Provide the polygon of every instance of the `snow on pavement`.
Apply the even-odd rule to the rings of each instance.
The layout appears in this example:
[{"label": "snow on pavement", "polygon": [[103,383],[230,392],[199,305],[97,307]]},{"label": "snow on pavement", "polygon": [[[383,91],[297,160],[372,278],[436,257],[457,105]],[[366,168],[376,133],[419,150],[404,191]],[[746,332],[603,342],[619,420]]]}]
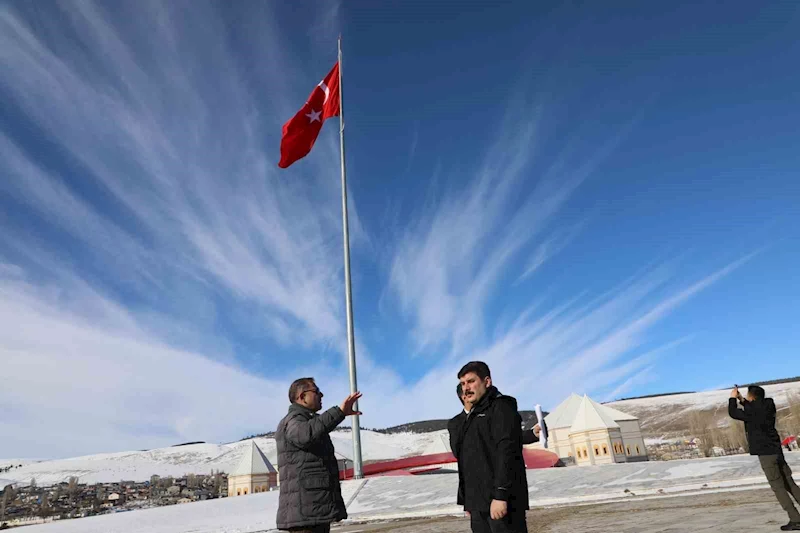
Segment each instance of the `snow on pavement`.
[{"label": "snow on pavement", "polygon": [[[580,509],[569,507],[538,508],[527,513],[528,530],[532,533],[607,533],[611,532],[630,533],[671,533],[741,531],[751,533],[772,533],[778,531],[778,526],[786,522],[786,517],[769,489],[749,490],[746,494],[705,492],[689,496],[636,499],[613,503],[582,505]],[[428,517],[399,521],[382,521],[345,525],[337,529],[342,533],[470,533],[469,520],[462,515],[458,517],[432,519]]]},{"label": "snow on pavement", "polygon": [[[55,521],[50,523],[25,527],[25,533],[137,533],[141,532],[154,533],[257,533],[269,531],[277,531],[275,522],[279,492],[271,492],[160,507],[71,520]],[[342,494],[345,501],[349,501],[363,481],[351,480],[342,483]]]},{"label": "snow on pavement", "polygon": [[277,509],[278,493],[274,491],[242,497],[228,498],[111,514],[85,518],[52,522],[47,524],[28,526],[24,528],[25,533],[136,533],[141,532],[158,533],[252,533],[273,530],[275,526],[275,516]]},{"label": "snow on pavement", "polygon": [[[666,462],[649,462],[586,467],[575,467],[532,470],[527,471],[531,503],[533,507],[608,501],[647,496],[672,495],[685,491],[710,492],[716,489],[731,489],[767,485],[756,457],[748,456],[728,457]],[[252,533],[268,531],[273,528],[278,498],[278,492],[258,494],[73,520],[61,521],[26,528],[26,533],[133,533],[143,531],[158,533]],[[358,481],[353,480],[342,483],[343,495],[346,502],[353,500],[347,508],[352,520],[386,519],[459,514],[462,510],[454,503],[458,480],[457,474],[446,471],[440,474],[394,477],[376,477]],[[787,460],[800,480],[800,452],[787,453]]]}]

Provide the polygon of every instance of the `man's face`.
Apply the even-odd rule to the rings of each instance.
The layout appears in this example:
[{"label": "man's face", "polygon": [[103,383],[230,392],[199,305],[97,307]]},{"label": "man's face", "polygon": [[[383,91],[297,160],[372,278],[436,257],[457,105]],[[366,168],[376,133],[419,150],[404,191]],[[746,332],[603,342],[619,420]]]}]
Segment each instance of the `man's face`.
[{"label": "man's face", "polygon": [[491,385],[491,379],[489,376],[482,381],[475,372],[469,372],[459,379],[462,386],[463,396],[465,403],[465,407],[467,407],[467,401],[470,405],[469,408],[480,400],[487,390]]},{"label": "man's face", "polygon": [[322,399],[324,395],[316,385],[317,384],[312,384],[303,389],[298,398],[298,403],[315,412],[321,410],[322,406]]},{"label": "man's face", "polygon": [[754,395],[752,393],[748,392],[746,396],[747,400],[750,402],[754,402],[756,399]]}]

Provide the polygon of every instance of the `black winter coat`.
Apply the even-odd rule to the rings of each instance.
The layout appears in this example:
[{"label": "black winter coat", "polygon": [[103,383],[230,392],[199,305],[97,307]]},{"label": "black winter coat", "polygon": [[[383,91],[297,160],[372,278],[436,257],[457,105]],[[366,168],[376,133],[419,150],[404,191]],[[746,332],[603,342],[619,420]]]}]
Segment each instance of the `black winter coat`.
[{"label": "black winter coat", "polygon": [[[460,449],[463,427],[468,415],[463,409],[460,413],[448,421],[448,428],[451,450],[455,457],[458,458]],[[459,479],[457,497],[457,505],[464,505],[463,482],[463,473],[459,467],[458,473]]]},{"label": "black winter coat", "polygon": [[280,483],[279,505],[276,520],[278,529],[300,528],[328,524],[348,518],[340,487],[338,465],[329,433],[346,418],[338,406],[331,408],[319,415],[300,405],[292,404],[286,416],[279,422],[276,434]]},{"label": "black winter coat", "polygon": [[[451,449],[454,450],[461,445],[459,441],[463,425],[468,415],[463,409],[460,413],[448,421],[448,427]],[[539,442],[540,438],[535,435],[534,430],[522,430],[522,444],[527,445]],[[463,479],[459,471],[459,480],[457,496],[457,505],[464,505]],[[543,422],[540,424],[546,428],[546,424]],[[452,452],[456,455],[455,451]]]},{"label": "black winter coat", "polygon": [[752,402],[743,401],[743,410],[738,408],[736,399],[730,397],[728,409],[729,415],[736,420],[744,421],[746,434],[751,455],[782,455],[782,448],[780,442],[780,437],[775,427],[776,419],[776,408],[773,400],[769,398]]},{"label": "black winter coat", "polygon": [[512,510],[525,510],[529,508],[526,472],[522,451],[522,441],[521,418],[517,410],[516,400],[512,397],[503,395],[494,387],[490,387],[468,415],[462,412],[448,422],[452,452],[458,461],[459,481],[458,504],[463,505],[466,512],[488,512],[493,499],[507,501]]}]

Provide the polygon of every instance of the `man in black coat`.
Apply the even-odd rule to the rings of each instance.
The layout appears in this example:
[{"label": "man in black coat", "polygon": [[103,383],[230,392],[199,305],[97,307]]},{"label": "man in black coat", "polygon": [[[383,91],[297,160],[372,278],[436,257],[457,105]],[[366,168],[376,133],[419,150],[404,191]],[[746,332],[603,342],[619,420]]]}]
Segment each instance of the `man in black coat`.
[{"label": "man in black coat", "polygon": [[[793,504],[790,494],[800,503],[800,489],[792,479],[792,472],[783,455],[779,434],[775,428],[776,408],[773,399],[765,397],[764,388],[750,385],[746,399],[742,397],[737,386],[732,390],[728,408],[729,415],[733,418],[744,422],[750,454],[758,456],[763,470],[780,504],[789,516],[790,522],[779,529],[783,531],[800,531],[800,514]],[[737,400],[742,403],[743,409],[738,409]]]},{"label": "man in black coat", "polygon": [[[472,404],[464,394],[460,381],[456,388],[457,396],[462,403],[463,409],[454,417],[448,421],[448,427],[451,449],[456,457],[458,456],[457,450],[460,450],[460,443],[461,435],[464,424],[471,409]],[[531,430],[522,430],[522,444],[525,445],[536,443],[540,440],[541,426],[545,421],[535,424]],[[457,496],[457,504],[464,506],[463,480],[461,471],[459,471],[459,482]]]},{"label": "man in black coat", "polygon": [[458,374],[463,391],[464,411],[448,423],[451,436],[451,448],[458,462],[459,478],[459,502],[470,516],[472,533],[527,533],[525,513],[529,506],[526,473],[522,450],[522,439],[521,418],[518,412],[516,399],[503,395],[493,386],[488,365],[479,361],[473,361],[464,366]]},{"label": "man in black coat", "polygon": [[330,533],[330,524],[348,518],[340,487],[338,463],[334,454],[334,447],[329,435],[347,416],[362,414],[353,407],[362,394],[358,392],[349,395],[339,406],[335,406],[320,414],[323,395],[313,378],[300,378],[292,383],[289,390],[290,407],[286,416],[279,422],[275,436],[277,448],[280,483],[279,504],[276,518],[277,528],[298,533]]}]

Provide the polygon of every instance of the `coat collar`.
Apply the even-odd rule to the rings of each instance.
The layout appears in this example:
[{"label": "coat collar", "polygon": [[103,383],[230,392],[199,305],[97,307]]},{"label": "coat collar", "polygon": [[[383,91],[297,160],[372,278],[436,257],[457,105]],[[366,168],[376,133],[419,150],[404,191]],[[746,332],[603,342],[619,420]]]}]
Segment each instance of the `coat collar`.
[{"label": "coat collar", "polygon": [[475,404],[474,404],[470,413],[471,414],[484,411],[493,401],[497,397],[501,395],[498,390],[495,386],[490,386],[487,390],[483,397]]},{"label": "coat collar", "polygon": [[292,403],[289,407],[289,413],[299,413],[304,415],[310,418],[311,417],[316,416],[316,413],[310,409],[306,407],[296,403]]}]

